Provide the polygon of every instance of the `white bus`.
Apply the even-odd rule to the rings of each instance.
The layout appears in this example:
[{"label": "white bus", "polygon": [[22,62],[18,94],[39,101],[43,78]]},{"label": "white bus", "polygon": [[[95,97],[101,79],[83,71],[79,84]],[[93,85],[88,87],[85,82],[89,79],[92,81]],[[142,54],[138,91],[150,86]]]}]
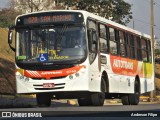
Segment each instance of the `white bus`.
[{"label": "white bus", "polygon": [[[8,42],[10,47],[15,51],[16,67],[16,74],[17,94],[36,94],[36,97],[38,106],[51,106],[51,99],[78,99],[79,106],[102,106],[105,99],[112,99],[117,98],[121,99],[123,105],[138,105],[140,94],[154,90],[154,74],[153,57],[152,42],[149,36],[101,17],[88,12],[79,10],[59,10],[57,11],[48,11],[32,13],[18,16],[15,22],[15,26],[11,27],[10,26]],[[16,31],[15,39],[16,43],[15,47],[12,47],[12,30]]]}]

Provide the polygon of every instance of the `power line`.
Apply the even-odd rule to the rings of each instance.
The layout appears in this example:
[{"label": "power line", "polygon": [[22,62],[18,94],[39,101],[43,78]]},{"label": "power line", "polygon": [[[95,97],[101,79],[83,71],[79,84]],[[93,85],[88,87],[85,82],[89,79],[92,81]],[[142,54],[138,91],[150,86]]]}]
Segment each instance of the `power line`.
[{"label": "power line", "polygon": [[[154,5],[158,7],[159,8],[160,8],[160,4],[154,1]],[[143,0],[145,1],[150,4],[150,0]]]},{"label": "power line", "polygon": [[160,28],[155,25],[156,29],[160,31]]},{"label": "power line", "polygon": [[144,24],[151,25],[150,23],[139,19],[134,19],[136,18],[132,19],[140,22]]}]

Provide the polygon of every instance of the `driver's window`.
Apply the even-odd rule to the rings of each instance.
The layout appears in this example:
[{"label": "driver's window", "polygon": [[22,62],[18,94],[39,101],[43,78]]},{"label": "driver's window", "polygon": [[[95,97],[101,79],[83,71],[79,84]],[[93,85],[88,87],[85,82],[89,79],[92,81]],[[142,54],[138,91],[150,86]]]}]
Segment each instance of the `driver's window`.
[{"label": "driver's window", "polygon": [[91,65],[94,61],[97,55],[97,50],[98,46],[97,42],[98,44],[97,39],[97,37],[96,30],[97,32],[96,27],[96,21],[94,20],[88,19],[88,24],[87,29],[88,27],[88,40],[89,54],[89,60]]},{"label": "driver's window", "polygon": [[92,52],[96,52],[96,44],[97,40],[96,29],[96,22],[93,20],[88,20],[88,41],[89,51]]}]

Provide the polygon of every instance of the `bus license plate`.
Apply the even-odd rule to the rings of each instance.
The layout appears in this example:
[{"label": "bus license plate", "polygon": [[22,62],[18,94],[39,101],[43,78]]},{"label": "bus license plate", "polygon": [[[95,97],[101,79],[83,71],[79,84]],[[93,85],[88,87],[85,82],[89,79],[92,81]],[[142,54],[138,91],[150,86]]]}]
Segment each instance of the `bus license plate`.
[{"label": "bus license plate", "polygon": [[55,84],[53,83],[43,83],[43,88],[54,88],[55,86]]}]

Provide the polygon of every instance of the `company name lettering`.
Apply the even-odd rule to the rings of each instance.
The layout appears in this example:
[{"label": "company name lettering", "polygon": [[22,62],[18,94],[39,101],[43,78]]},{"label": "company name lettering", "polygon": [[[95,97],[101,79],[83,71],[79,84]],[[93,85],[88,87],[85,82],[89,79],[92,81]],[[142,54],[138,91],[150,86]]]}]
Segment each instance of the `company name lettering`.
[{"label": "company name lettering", "polygon": [[128,69],[133,70],[133,63],[131,62],[129,62],[121,60],[114,59],[113,66],[115,67]]},{"label": "company name lettering", "polygon": [[62,74],[62,71],[56,71],[54,72],[42,72],[41,75],[45,75],[58,74]]}]

